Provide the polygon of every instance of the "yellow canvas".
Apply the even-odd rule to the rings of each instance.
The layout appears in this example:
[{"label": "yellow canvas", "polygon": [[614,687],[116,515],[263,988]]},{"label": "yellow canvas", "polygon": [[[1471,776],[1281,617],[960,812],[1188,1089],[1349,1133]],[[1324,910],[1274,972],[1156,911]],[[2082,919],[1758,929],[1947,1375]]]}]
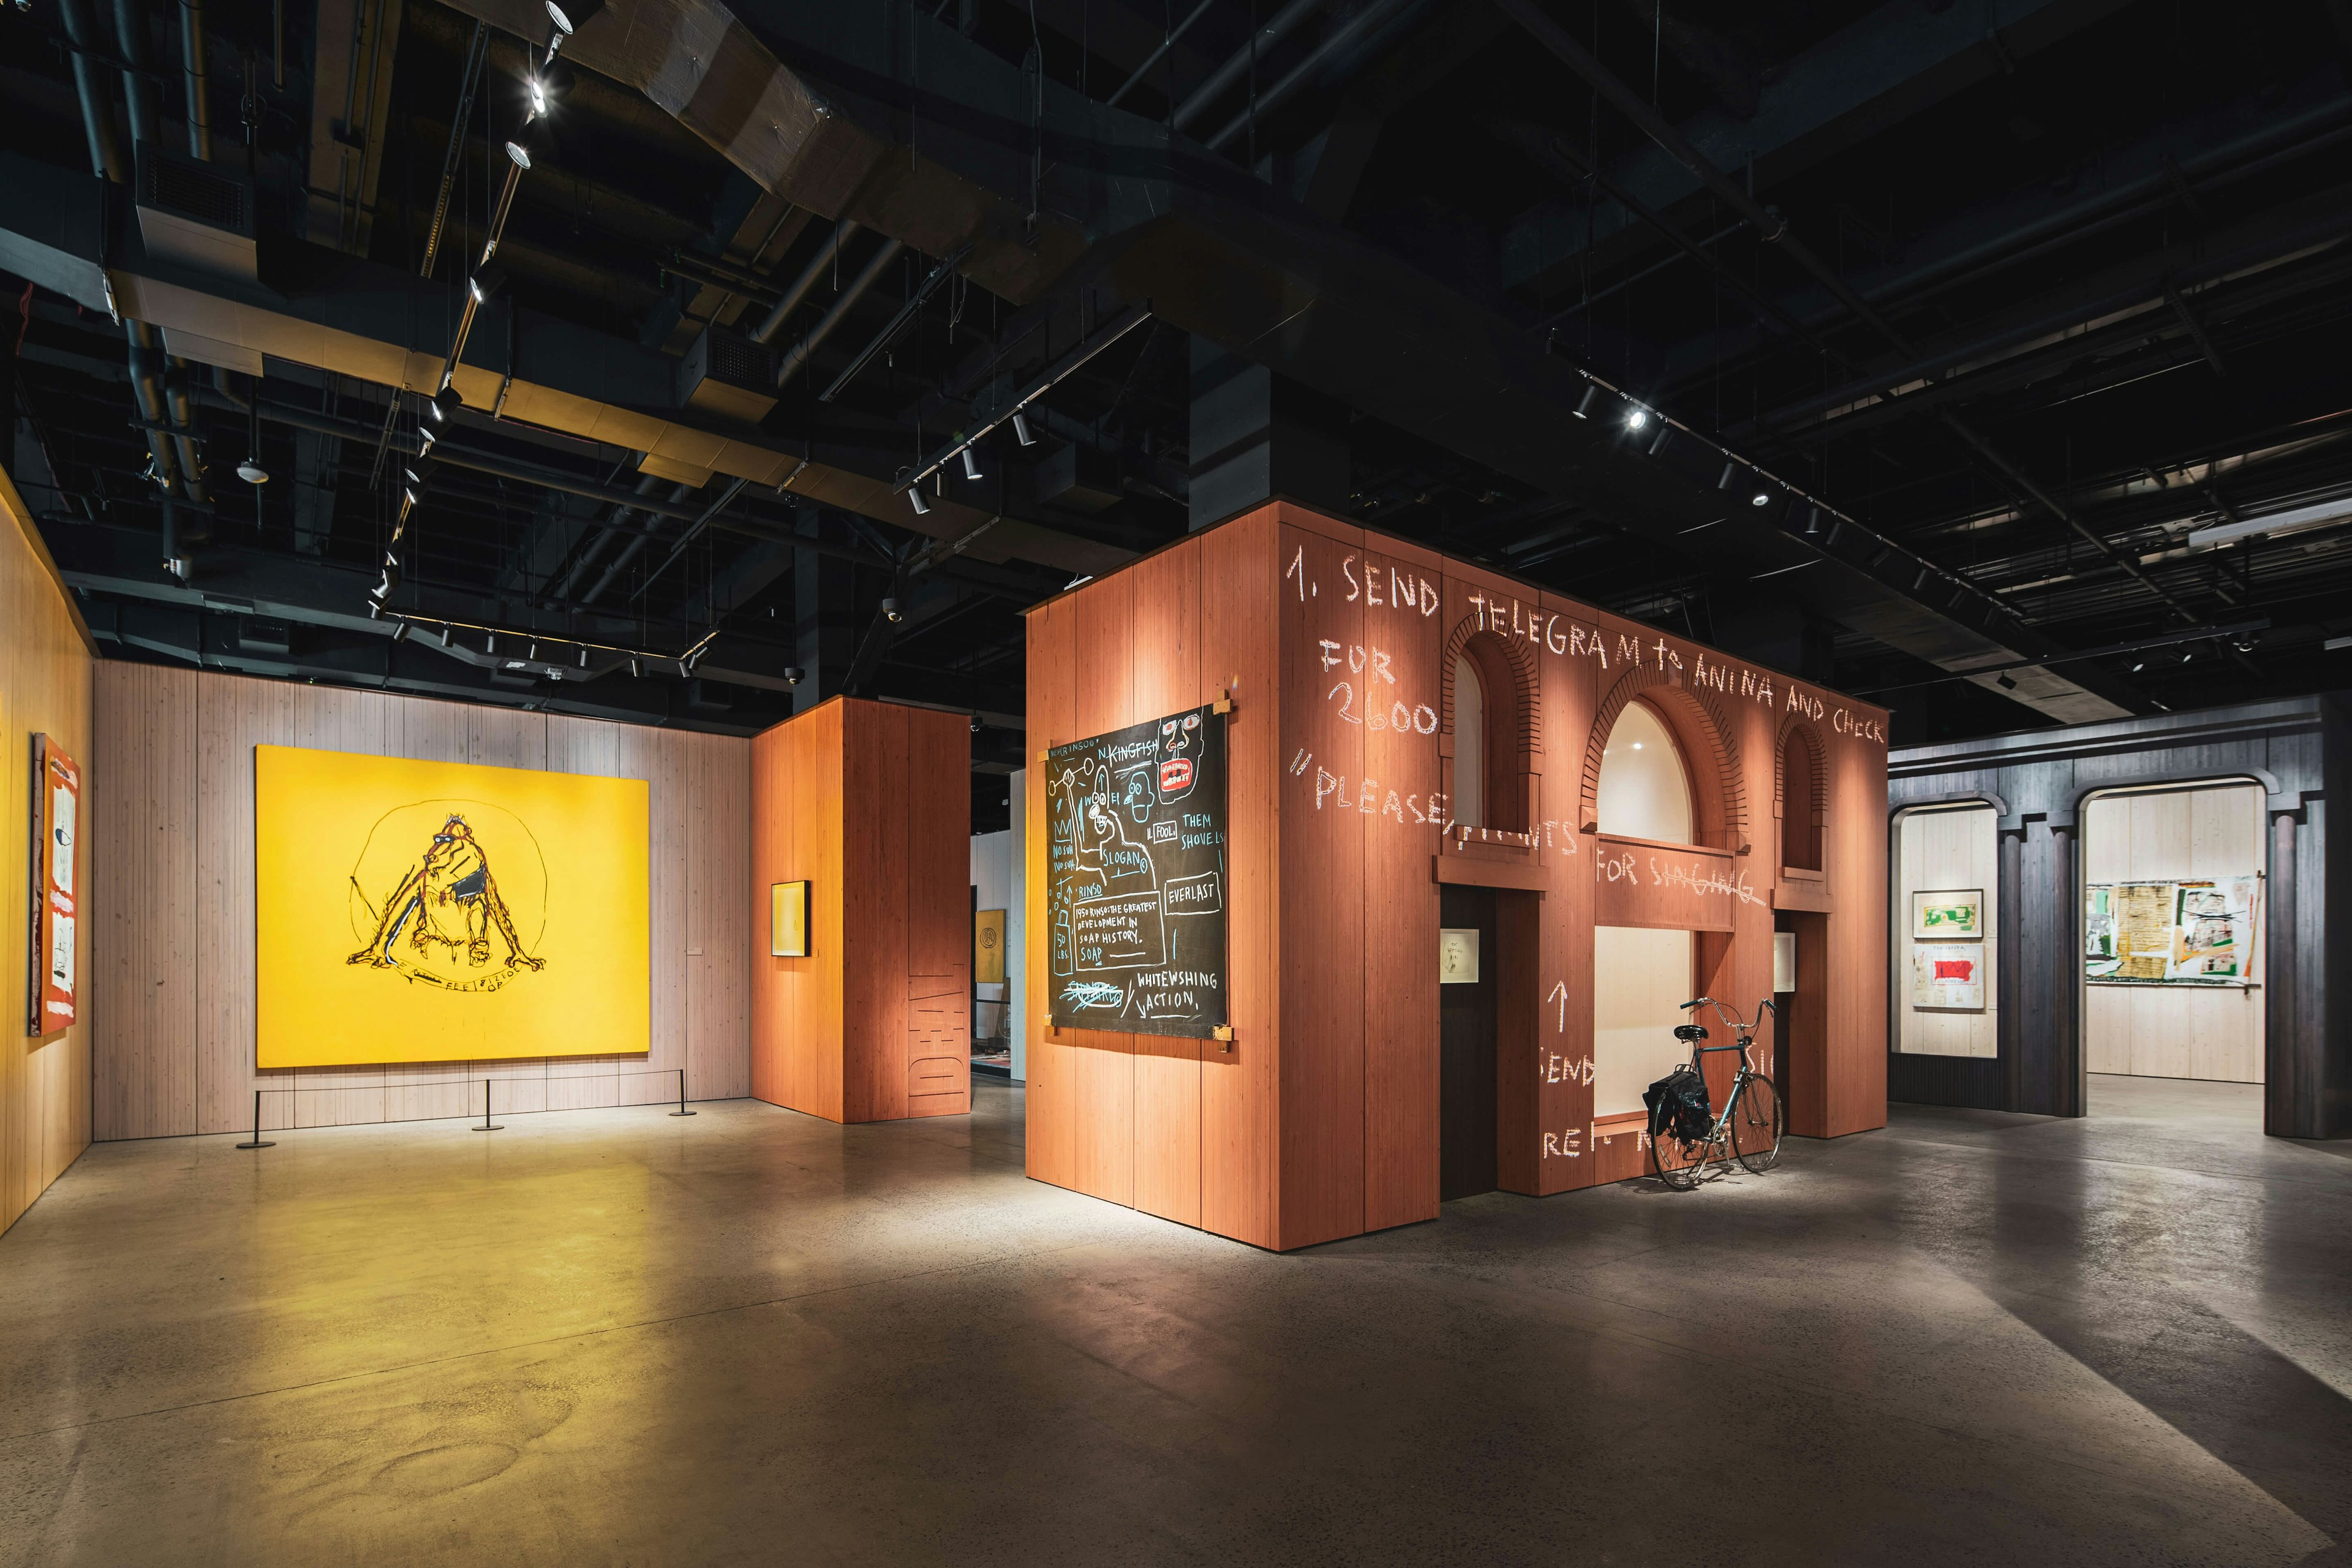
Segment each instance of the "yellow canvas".
[{"label": "yellow canvas", "polygon": [[649,788],[641,781],[257,745],[256,752],[257,1063],[263,1068],[641,1053],[649,1049]]}]

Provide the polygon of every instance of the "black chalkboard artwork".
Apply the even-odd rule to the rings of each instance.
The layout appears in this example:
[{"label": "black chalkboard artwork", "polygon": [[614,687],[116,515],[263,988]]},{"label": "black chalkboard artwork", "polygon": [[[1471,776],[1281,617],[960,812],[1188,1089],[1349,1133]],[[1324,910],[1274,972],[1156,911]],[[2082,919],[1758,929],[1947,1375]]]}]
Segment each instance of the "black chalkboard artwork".
[{"label": "black chalkboard artwork", "polygon": [[1050,1017],[1055,1026],[1205,1038],[1226,1021],[1226,782],[1223,719],[1207,706],[1051,749],[1046,759]]}]

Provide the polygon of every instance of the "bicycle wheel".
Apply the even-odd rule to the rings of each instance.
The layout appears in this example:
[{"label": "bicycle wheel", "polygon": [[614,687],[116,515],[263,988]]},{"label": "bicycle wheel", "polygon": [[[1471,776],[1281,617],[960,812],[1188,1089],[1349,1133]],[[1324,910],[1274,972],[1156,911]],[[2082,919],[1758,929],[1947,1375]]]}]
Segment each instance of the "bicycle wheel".
[{"label": "bicycle wheel", "polygon": [[1652,1172],[1669,1188],[1680,1191],[1695,1190],[1702,1178],[1710,1143],[1706,1141],[1685,1141],[1670,1131],[1650,1141]]},{"label": "bicycle wheel", "polygon": [[1729,1131],[1733,1151],[1742,1167],[1754,1173],[1765,1173],[1776,1164],[1784,1128],[1784,1110],[1779,1092],[1769,1078],[1759,1074],[1748,1077],[1742,1085],[1731,1111]]}]

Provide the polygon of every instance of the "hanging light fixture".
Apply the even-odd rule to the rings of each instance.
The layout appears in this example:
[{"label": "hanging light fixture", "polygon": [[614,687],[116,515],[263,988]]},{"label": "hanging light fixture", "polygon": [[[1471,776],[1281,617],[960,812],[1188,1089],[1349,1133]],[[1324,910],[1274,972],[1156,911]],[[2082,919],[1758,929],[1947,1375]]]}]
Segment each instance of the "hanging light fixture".
[{"label": "hanging light fixture", "polygon": [[1027,423],[1024,411],[1016,410],[1012,416],[1012,422],[1018,444],[1024,447],[1034,446],[1036,441]]},{"label": "hanging light fixture", "polygon": [[968,480],[976,481],[982,477],[977,466],[972,447],[966,446],[961,452],[962,464],[965,477]]},{"label": "hanging light fixture", "polygon": [[1600,389],[1597,384],[1588,383],[1583,394],[1572,411],[1578,418],[1589,418],[1591,410],[1599,396]]},{"label": "hanging light fixture", "polygon": [[928,504],[921,496],[919,485],[910,489],[907,491],[916,515],[927,515],[930,509]]}]

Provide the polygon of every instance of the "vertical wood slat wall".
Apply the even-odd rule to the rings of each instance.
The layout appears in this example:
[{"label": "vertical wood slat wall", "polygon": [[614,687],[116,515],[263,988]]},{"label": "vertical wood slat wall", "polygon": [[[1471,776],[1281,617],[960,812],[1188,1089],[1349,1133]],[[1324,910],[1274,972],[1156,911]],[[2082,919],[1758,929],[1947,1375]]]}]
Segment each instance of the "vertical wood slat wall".
[{"label": "vertical wood slat wall", "polygon": [[[13,485],[0,477],[0,964],[5,967],[5,1048],[0,1051],[0,1230],[5,1230],[79,1155],[89,1140],[90,1112],[88,916],[83,914],[83,1017],[71,1028],[37,1042],[25,1034],[27,976],[31,734],[50,734],[88,773],[92,759],[91,648]],[[93,907],[88,793],[84,793],[79,889],[85,908]]]},{"label": "vertical wood slat wall", "polygon": [[[835,697],[766,731],[752,742],[749,853],[756,915],[751,936],[750,1093],[766,1101],[836,1121],[856,1122],[970,1111],[970,728],[962,714]],[[808,956],[773,957],[769,925],[772,885],[798,879],[809,882]]]},{"label": "vertical wood slat wall", "polygon": [[[255,1089],[298,1091],[264,1094],[264,1128],[357,1123],[478,1113],[486,1077],[499,1113],[657,1102],[676,1095],[678,1068],[694,1100],[749,1094],[750,742],[741,739],[119,662],[104,662],[96,668],[97,727],[89,803],[96,920],[90,947],[93,1135],[119,1139],[231,1131],[249,1124]],[[651,1051],[646,1056],[536,1058],[258,1071],[255,1067],[254,849],[256,838],[253,747],[277,743],[395,757],[642,778],[651,786]]]},{"label": "vertical wood slat wall", "polygon": [[[1290,1248],[1437,1215],[1437,830],[1384,805],[1390,790],[1425,800],[1441,789],[1447,737],[1370,723],[1365,691],[1440,709],[1451,637],[1476,620],[1480,600],[1559,613],[1559,626],[1657,643],[1660,633],[1306,510],[1279,502],[1188,539],[1032,610],[1028,622],[1030,777],[1024,807],[1029,864],[1029,994],[1045,997],[1051,983],[1045,868],[1050,807],[1036,752],[1159,717],[1229,690],[1228,999],[1236,1038],[1229,1046],[1047,1026],[1042,1006],[1030,1016],[1028,1171],[1032,1176],[1267,1247]],[[1538,654],[1535,682],[1513,716],[1538,742],[1521,781],[1544,843],[1515,866],[1486,861],[1508,931],[1497,963],[1523,979],[1497,1029],[1506,1187],[1541,1194],[1639,1173],[1634,1138],[1592,1147],[1591,1079],[1594,842],[1582,835],[1585,759],[1602,696],[1626,671]],[[1746,698],[1718,703],[1728,727],[1712,778],[1738,797],[1738,867],[1748,888],[1728,931],[1713,938],[1707,982],[1748,1006],[1769,987],[1773,905],[1788,898],[1831,931],[1816,983],[1826,1018],[1811,1095],[1791,1111],[1796,1131],[1831,1136],[1885,1124],[1885,864],[1883,742],[1840,731],[1824,759],[1825,873],[1799,888],[1781,887],[1773,802],[1783,728],[1795,708]],[[1413,613],[1393,599],[1390,570],[1416,579]],[[1667,637],[1696,693],[1696,645]],[[1834,717],[1883,725],[1883,712],[1846,703]],[[1325,773],[1348,779],[1346,805],[1320,795]],[[1449,879],[1480,880],[1479,866],[1449,866]],[[1825,705],[1815,728],[1837,728]]]}]

